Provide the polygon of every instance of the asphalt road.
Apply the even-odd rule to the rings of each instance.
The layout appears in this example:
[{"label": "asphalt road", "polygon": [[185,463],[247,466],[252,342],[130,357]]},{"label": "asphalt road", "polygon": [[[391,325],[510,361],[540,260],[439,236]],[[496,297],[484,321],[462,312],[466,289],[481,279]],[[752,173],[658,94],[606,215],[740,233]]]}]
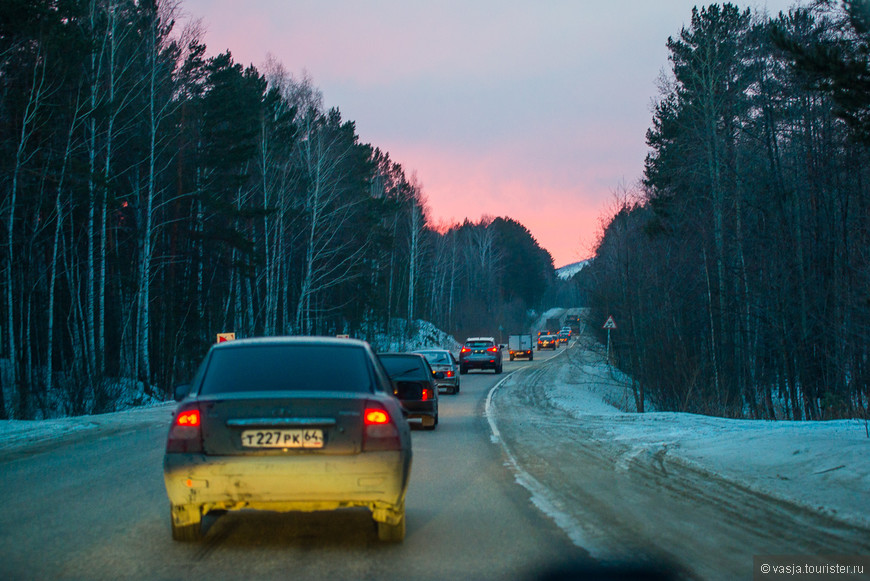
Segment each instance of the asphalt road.
[{"label": "asphalt road", "polygon": [[473,372],[464,376],[460,395],[442,395],[439,425],[435,431],[413,430],[414,459],[407,503],[407,538],[399,545],[380,544],[367,510],[304,514],[252,513],[232,514],[206,519],[207,535],[201,543],[185,544],[172,541],[161,464],[171,406],[142,411],[140,426],[93,430],[62,440],[0,456],[0,577],[10,580],[23,579],[248,579],[526,579],[560,561],[585,556],[552,521],[533,506],[526,490],[517,484],[500,445],[493,441],[484,411],[486,398],[492,386],[512,371],[530,363],[505,361],[505,373]]}]

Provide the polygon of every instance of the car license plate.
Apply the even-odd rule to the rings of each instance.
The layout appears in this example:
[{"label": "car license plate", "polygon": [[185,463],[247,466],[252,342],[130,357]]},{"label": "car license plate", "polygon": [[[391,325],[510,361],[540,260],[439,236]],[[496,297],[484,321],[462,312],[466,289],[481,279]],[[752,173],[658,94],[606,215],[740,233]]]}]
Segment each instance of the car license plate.
[{"label": "car license plate", "polygon": [[241,435],[241,442],[244,447],[261,448],[322,448],[324,444],[323,431],[319,429],[276,429],[272,430],[244,430]]}]

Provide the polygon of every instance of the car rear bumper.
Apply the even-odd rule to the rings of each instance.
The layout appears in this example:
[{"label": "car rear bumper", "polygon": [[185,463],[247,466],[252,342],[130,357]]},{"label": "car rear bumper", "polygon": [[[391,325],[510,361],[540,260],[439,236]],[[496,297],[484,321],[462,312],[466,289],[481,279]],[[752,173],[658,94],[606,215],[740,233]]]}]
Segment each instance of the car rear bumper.
[{"label": "car rear bumper", "polygon": [[509,354],[512,358],[523,357],[532,357],[533,352],[531,348],[527,350],[518,350],[510,351]]},{"label": "car rear bumper", "polygon": [[402,405],[408,413],[409,418],[437,417],[437,401],[433,399],[431,400],[423,401],[403,400]]},{"label": "car rear bumper", "polygon": [[439,389],[455,389],[458,385],[458,379],[451,379],[449,380],[436,380],[436,384]]},{"label": "car rear bumper", "polygon": [[345,455],[302,454],[290,456],[207,456],[200,454],[166,454],[164,458],[164,481],[171,505],[197,507],[201,515],[213,510],[251,509],[283,511],[314,511],[353,507],[369,507],[377,520],[389,520],[392,513],[403,505],[410,471],[411,456],[398,450]]},{"label": "car rear bumper", "polygon": [[498,367],[499,362],[497,358],[475,359],[468,358],[460,361],[460,365],[468,369],[494,369]]}]

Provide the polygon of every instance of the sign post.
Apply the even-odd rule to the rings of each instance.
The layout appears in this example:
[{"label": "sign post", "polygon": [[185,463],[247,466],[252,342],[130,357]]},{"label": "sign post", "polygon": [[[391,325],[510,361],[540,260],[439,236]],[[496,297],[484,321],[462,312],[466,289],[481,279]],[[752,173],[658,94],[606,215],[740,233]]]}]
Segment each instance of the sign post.
[{"label": "sign post", "polygon": [[611,330],[618,328],[612,315],[610,315],[602,327],[607,330],[607,355],[608,365],[611,361]]}]

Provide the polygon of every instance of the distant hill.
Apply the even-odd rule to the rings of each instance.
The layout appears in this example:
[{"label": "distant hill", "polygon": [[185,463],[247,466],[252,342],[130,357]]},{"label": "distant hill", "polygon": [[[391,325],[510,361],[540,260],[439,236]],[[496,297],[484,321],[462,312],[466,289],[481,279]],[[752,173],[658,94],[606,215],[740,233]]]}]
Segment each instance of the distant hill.
[{"label": "distant hill", "polygon": [[576,274],[581,270],[588,264],[589,264],[590,260],[582,261],[567,265],[560,268],[556,269],[556,273],[559,278],[563,280],[568,280]]}]

